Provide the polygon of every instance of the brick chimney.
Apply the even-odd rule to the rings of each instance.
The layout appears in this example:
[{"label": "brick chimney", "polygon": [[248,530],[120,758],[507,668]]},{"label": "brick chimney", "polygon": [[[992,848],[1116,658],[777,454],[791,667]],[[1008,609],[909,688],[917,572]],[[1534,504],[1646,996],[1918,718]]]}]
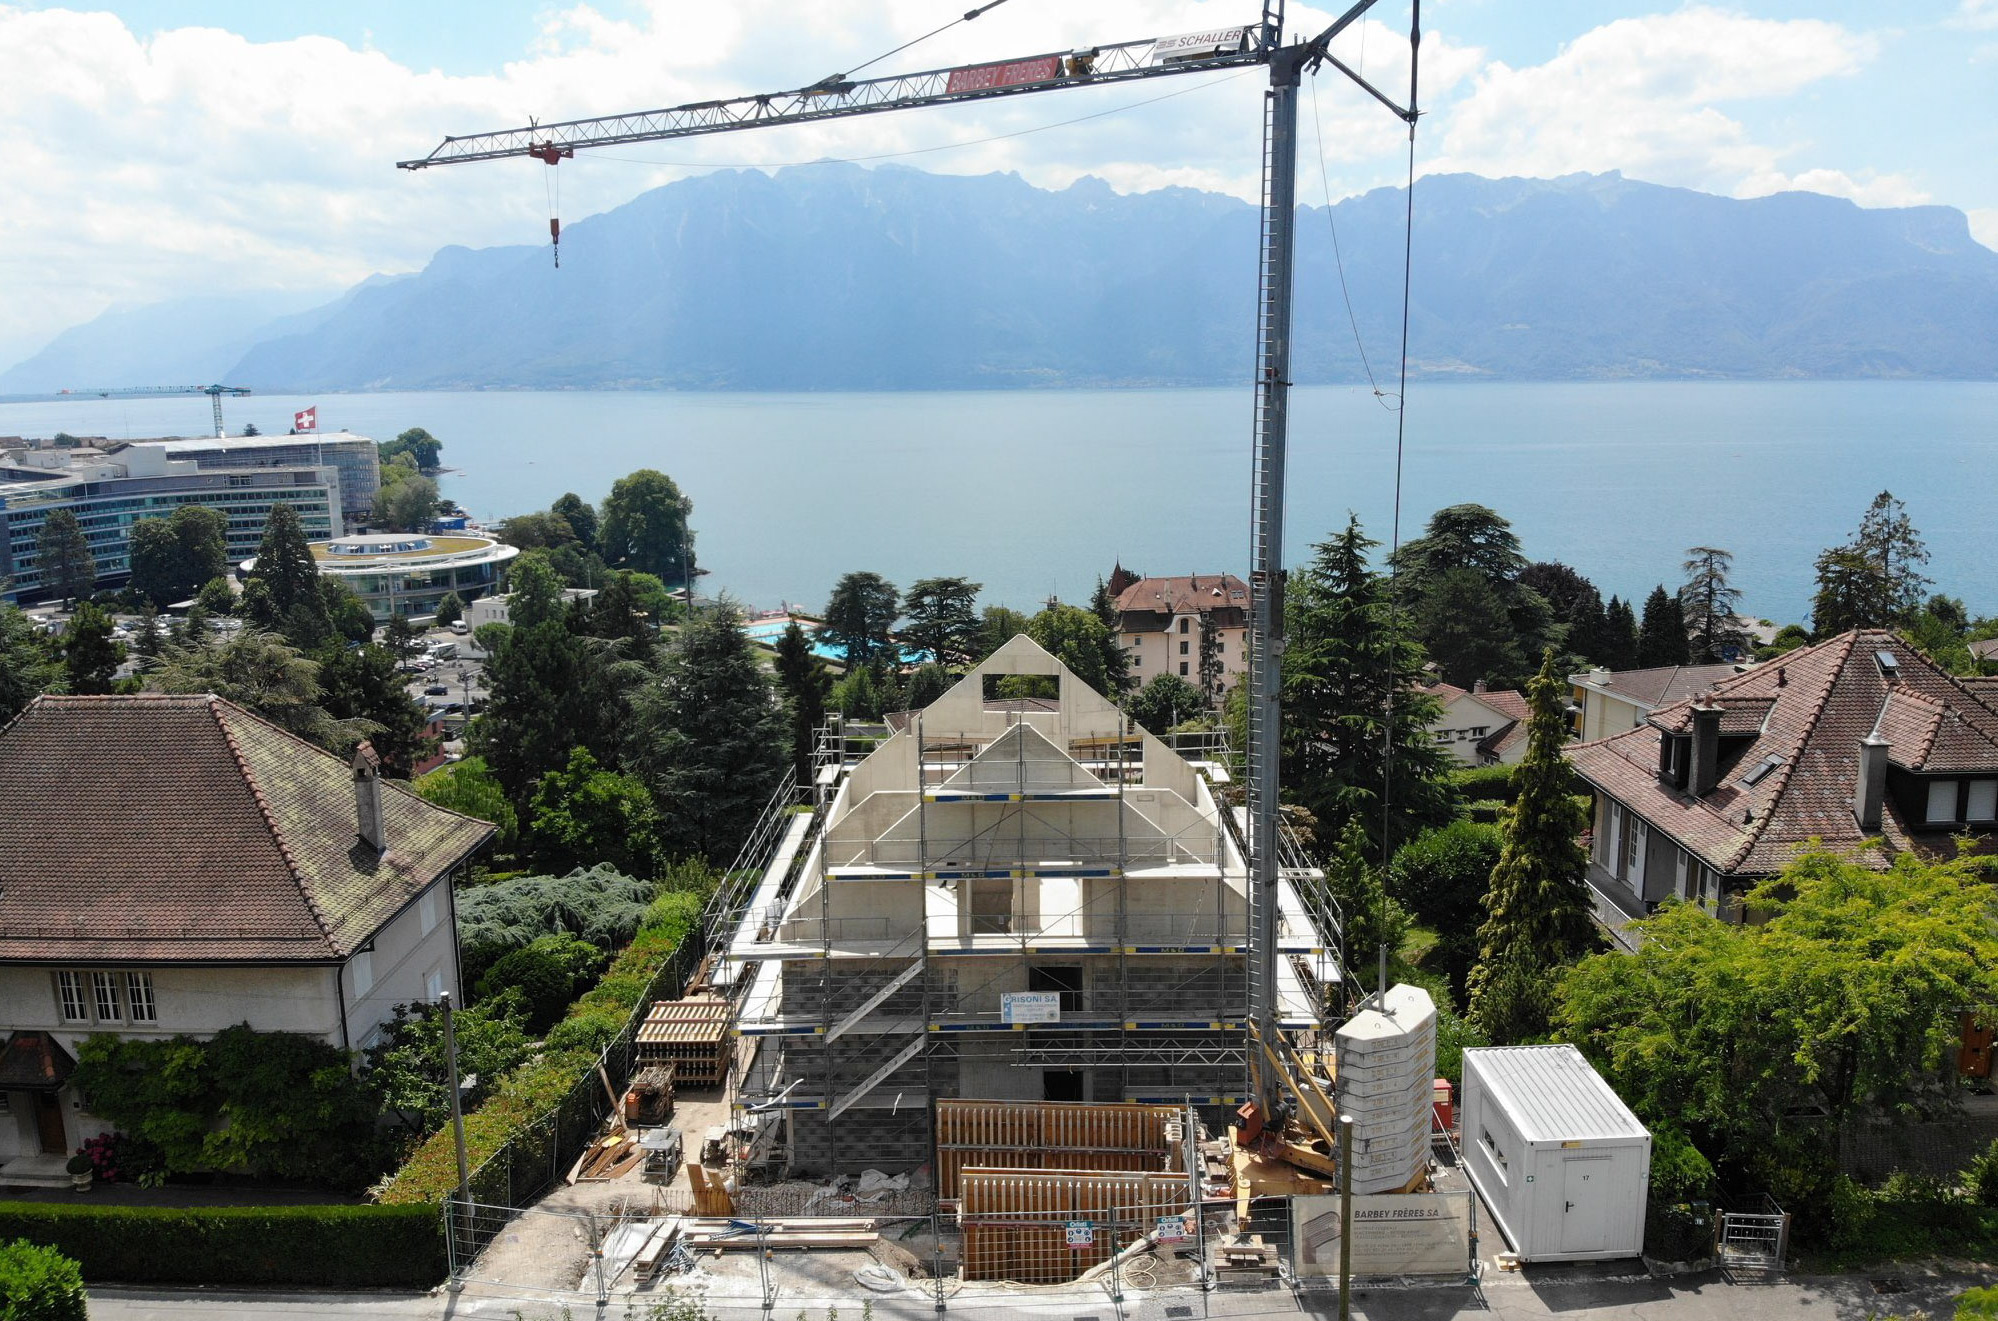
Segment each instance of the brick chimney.
[{"label": "brick chimney", "polygon": [[369,742],[364,739],[356,749],[351,765],[356,808],[357,834],[361,841],[378,852],[386,848],[380,776],[380,760]]},{"label": "brick chimney", "polygon": [[1718,782],[1719,737],[1722,713],[1718,706],[1696,699],[1691,709],[1692,723],[1691,754],[1687,792],[1694,797],[1704,796],[1715,788]]},{"label": "brick chimney", "polygon": [[1891,744],[1875,730],[1859,740],[1858,769],[1854,788],[1853,811],[1860,829],[1869,833],[1879,830],[1881,826],[1887,766]]}]

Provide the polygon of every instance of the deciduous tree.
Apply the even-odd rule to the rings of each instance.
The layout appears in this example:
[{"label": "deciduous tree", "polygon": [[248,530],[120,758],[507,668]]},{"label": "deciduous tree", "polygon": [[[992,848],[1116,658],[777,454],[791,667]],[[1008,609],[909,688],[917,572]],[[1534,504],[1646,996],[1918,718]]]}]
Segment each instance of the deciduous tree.
[{"label": "deciduous tree", "polygon": [[155,691],[186,694],[212,693],[246,709],[300,737],[329,748],[349,747],[373,731],[367,722],[337,720],[323,707],[318,665],[277,635],[246,631],[213,646],[198,644],[169,645],[162,653],[160,662],[147,678],[147,687]]},{"label": "deciduous tree", "polygon": [[54,651],[24,613],[10,604],[0,603],[0,723],[12,720],[36,696],[44,692],[60,690],[64,683],[64,669]]},{"label": "deciduous tree", "polygon": [[1107,628],[1093,612],[1080,607],[1057,603],[1041,611],[1030,622],[1028,632],[1032,639],[1067,667],[1084,684],[1115,699],[1120,694],[1108,670],[1105,653],[1116,645]]},{"label": "deciduous tree", "polygon": [[643,468],[615,482],[603,505],[597,534],[599,552],[610,567],[630,569],[653,574],[663,580],[684,587],[690,585],[695,566],[694,537],[687,524],[693,503],[665,473]]},{"label": "deciduous tree", "polygon": [[1125,699],[1124,706],[1127,714],[1141,727],[1156,736],[1163,736],[1180,723],[1194,718],[1203,711],[1205,704],[1199,690],[1177,675],[1166,673],[1152,676],[1144,685]]},{"label": "deciduous tree", "polygon": [[404,430],[391,441],[380,443],[377,448],[382,461],[386,462],[407,454],[418,470],[433,470],[439,467],[442,443],[424,429],[417,427]]},{"label": "deciduous tree", "polygon": [[563,768],[544,774],[535,786],[530,809],[528,842],[536,867],[556,873],[605,863],[630,876],[653,877],[659,865],[659,816],[648,789],[640,780],[604,768],[585,748],[575,748]]}]

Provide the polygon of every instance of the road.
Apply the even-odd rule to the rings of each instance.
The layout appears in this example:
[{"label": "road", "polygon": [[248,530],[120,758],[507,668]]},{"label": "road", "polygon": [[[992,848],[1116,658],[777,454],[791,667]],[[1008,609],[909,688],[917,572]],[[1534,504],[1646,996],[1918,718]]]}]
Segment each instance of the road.
[{"label": "road", "polygon": [[[1711,1272],[1669,1278],[1549,1274],[1489,1279],[1482,1290],[1459,1286],[1356,1291],[1352,1315],[1365,1321],[1442,1321],[1461,1316],[1517,1321],[1557,1317],[1564,1321],[1858,1321],[1922,1316],[1947,1321],[1956,1294],[1991,1278],[1911,1274],[1882,1291],[1864,1276],[1812,1277],[1762,1284],[1730,1284]],[[650,1290],[630,1302],[620,1293],[602,1313],[585,1294],[562,1301],[509,1297],[475,1286],[462,1295],[247,1295],[196,1290],[103,1288],[92,1291],[90,1314],[99,1321],[190,1321],[211,1317],[226,1321],[359,1321],[363,1318],[488,1321],[599,1317],[641,1321],[665,1296]],[[1024,1318],[1071,1318],[1075,1321],[1244,1321],[1289,1317],[1332,1318],[1339,1314],[1336,1292],[1296,1295],[1284,1288],[1257,1291],[1131,1293],[1120,1307],[1103,1293],[1021,1290],[1014,1294],[950,1303],[945,1316],[963,1321],[1020,1321]],[[716,1321],[824,1321],[832,1306],[856,1319],[867,1301],[874,1321],[937,1321],[934,1300],[927,1295],[867,1296],[859,1289],[834,1302],[779,1298],[774,1309],[717,1301],[707,1309]]]}]

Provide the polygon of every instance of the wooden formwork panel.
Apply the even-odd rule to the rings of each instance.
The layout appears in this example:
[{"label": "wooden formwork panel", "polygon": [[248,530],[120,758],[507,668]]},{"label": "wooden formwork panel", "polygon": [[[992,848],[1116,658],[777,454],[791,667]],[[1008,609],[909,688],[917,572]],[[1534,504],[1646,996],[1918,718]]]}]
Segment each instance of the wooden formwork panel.
[{"label": "wooden formwork panel", "polygon": [[1185,1113],[1177,1107],[1134,1103],[1017,1102],[940,1099],[937,1104],[937,1165],[940,1195],[947,1199],[960,1196],[960,1174],[966,1168],[1041,1170],[1090,1170],[1141,1173],[1185,1170],[1184,1133],[1171,1137]]},{"label": "wooden formwork panel", "polygon": [[[1007,1280],[1026,1283],[1057,1283],[1072,1280],[1152,1230],[1158,1217],[1183,1213],[1190,1204],[1190,1191],[1185,1176],[1078,1170],[967,1169],[961,1172],[962,1193],[959,1212],[963,1241],[963,1272],[965,1280]],[[1069,1242],[1068,1225],[1085,1221],[1090,1223],[1090,1243],[1078,1247]]]},{"label": "wooden formwork panel", "polygon": [[731,1001],[715,996],[694,996],[675,1001],[656,1001],[636,1034],[633,1053],[642,1064],[671,1064],[676,1084],[681,1087],[718,1087],[726,1078],[731,1042],[729,1031],[735,1014]]}]

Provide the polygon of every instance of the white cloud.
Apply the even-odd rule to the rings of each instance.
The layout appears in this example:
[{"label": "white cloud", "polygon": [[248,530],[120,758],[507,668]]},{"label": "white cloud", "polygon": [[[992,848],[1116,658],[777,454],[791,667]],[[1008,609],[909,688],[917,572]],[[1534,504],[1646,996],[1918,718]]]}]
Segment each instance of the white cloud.
[{"label": "white cloud", "polygon": [[1760,193],[1818,178],[1848,196],[1869,188],[1884,193],[1885,180],[1857,184],[1834,171],[1813,169],[1792,177],[1781,166],[1793,149],[1756,141],[1742,124],[1717,107],[1728,103],[1789,98],[1827,79],[1856,73],[1875,55],[1875,39],[1820,20],[1766,20],[1705,7],[1610,22],[1580,36],[1544,64],[1516,69],[1496,61],[1480,71],[1469,94],[1449,112],[1440,156],[1430,168],[1546,176],[1618,169],[1645,179],[1725,193]]},{"label": "white cloud", "polygon": [[1986,247],[1998,252],[1998,208],[1971,209],[1967,213],[1969,225],[1973,238]]},{"label": "white cloud", "polygon": [[1958,11],[1951,21],[1952,26],[1980,30],[1998,30],[1998,0],[1962,0]]},{"label": "white cloud", "polygon": [[[0,348],[46,337],[119,301],[140,301],[201,290],[330,287],[382,270],[412,270],[443,244],[535,243],[546,232],[548,170],[522,160],[403,173],[392,162],[426,154],[443,136],[793,86],[848,69],[937,23],[935,0],[749,0],[699,5],[653,0],[638,21],[612,19],[585,4],[550,13],[533,47],[490,75],[448,76],[320,36],[259,43],[216,28],[184,27],[141,38],[110,14],[0,8],[0,170],[9,181],[8,205],[0,210]],[[584,157],[560,170],[563,217],[573,221],[712,163],[784,163],[977,143],[908,158],[922,168],[966,173],[1013,169],[1052,187],[1092,172],[1127,190],[1179,184],[1254,195],[1261,78],[1253,70],[1205,88],[1188,79],[657,144]],[[1240,0],[1102,0],[1086,6],[1006,6],[874,68],[883,73],[1239,23]],[[1394,120],[1356,91],[1321,95],[1326,134],[1341,161],[1379,152],[1396,137]],[[1406,80],[1405,36],[1374,26],[1364,32],[1369,73],[1392,85]],[[1440,37],[1425,42],[1425,81],[1440,88],[1473,70],[1478,58]],[[1063,129],[978,142],[1188,89],[1191,93]],[[1330,21],[1324,12],[1292,8],[1294,32]],[[1355,60],[1364,34],[1357,28],[1340,45]]]}]

